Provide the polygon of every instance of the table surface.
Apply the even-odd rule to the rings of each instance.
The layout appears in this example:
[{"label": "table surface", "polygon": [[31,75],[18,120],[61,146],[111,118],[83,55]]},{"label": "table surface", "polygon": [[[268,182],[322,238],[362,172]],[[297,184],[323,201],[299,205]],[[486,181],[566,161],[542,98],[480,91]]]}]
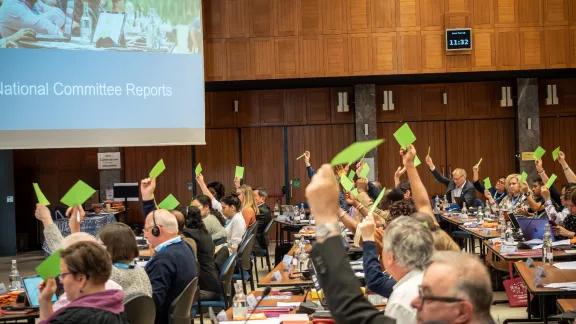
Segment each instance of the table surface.
[{"label": "table surface", "polygon": [[[526,253],[534,251],[534,254],[525,255],[519,254],[521,255],[509,255],[511,254],[504,255],[500,254],[501,245],[490,245],[488,240],[483,242],[484,246],[485,245],[497,255],[498,257],[507,261],[514,261],[525,260],[529,258],[536,259],[542,259],[542,254],[540,249],[533,250],[531,249],[518,249],[519,253]],[[576,254],[569,254],[562,250],[553,250],[553,258],[567,258],[572,256],[576,256]]]},{"label": "table surface", "polygon": [[[290,279],[289,275],[293,273],[292,268],[290,272],[284,271],[284,263],[280,262],[276,267],[274,267],[270,273],[269,273],[257,283],[259,287],[262,286],[278,287],[301,286],[309,286],[313,285],[312,280],[304,280],[300,279],[299,275],[294,275],[299,277],[296,279]],[[282,275],[282,281],[272,281],[273,273],[278,270]],[[312,248],[312,244],[306,244],[305,250],[309,253]],[[294,254],[294,246],[286,255],[293,256]]]},{"label": "table surface", "polygon": [[[443,214],[441,214],[440,217],[449,222],[456,225],[461,225],[465,223],[465,221],[459,221],[457,215],[453,216],[447,216]],[[470,218],[469,220],[471,220]]]},{"label": "table surface", "polygon": [[483,240],[493,238],[501,236],[500,235],[498,231],[494,229],[490,229],[490,233],[486,235],[486,234],[483,233],[484,228],[467,228],[463,226],[460,226],[459,228],[469,233],[478,238]]},{"label": "table surface", "polygon": [[[34,319],[39,318],[39,310],[34,310],[31,312],[26,314],[12,315],[0,315],[0,322],[9,321],[23,320],[30,319]],[[15,306],[19,306],[21,307],[25,305],[23,304],[18,304],[16,303],[12,305]]]},{"label": "table surface", "polygon": [[153,254],[153,249],[148,248],[148,249],[139,250],[139,256],[142,257],[151,257]]},{"label": "table surface", "polygon": [[559,299],[558,298],[557,303],[559,307],[562,312],[566,312],[576,310],[576,299]]},{"label": "table surface", "polygon": [[[264,300],[260,303],[259,307],[262,306],[273,306],[273,307],[277,306],[278,301],[279,302],[302,302],[304,299],[305,294],[303,295],[292,295],[291,299],[275,300]],[[226,314],[229,320],[232,320],[233,316],[232,317],[233,313],[232,307],[227,310],[226,309]],[[261,296],[263,292],[264,291],[250,291],[247,296],[251,295],[249,294],[254,294],[255,297]],[[296,309],[292,309],[291,314],[292,314],[296,313]],[[310,294],[308,294],[308,298],[310,298]]]},{"label": "table surface", "polygon": [[525,262],[515,262],[514,264],[519,273],[526,285],[529,291],[534,295],[555,295],[559,294],[566,295],[576,295],[576,291],[569,291],[560,289],[540,287],[535,287],[534,282],[536,267],[541,266],[544,268],[545,276],[541,278],[544,285],[552,283],[571,282],[576,281],[576,270],[563,270],[556,268],[550,264],[544,264],[541,262],[535,262],[535,266],[528,268]]}]

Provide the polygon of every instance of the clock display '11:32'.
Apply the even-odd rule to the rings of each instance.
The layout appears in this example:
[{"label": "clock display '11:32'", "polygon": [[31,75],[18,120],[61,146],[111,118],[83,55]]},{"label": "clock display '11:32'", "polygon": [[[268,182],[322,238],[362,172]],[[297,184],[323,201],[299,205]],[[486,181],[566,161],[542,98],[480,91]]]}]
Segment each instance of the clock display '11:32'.
[{"label": "clock display '11:32'", "polygon": [[459,40],[449,40],[449,42],[450,46],[467,45],[469,44],[469,39],[461,39]]}]

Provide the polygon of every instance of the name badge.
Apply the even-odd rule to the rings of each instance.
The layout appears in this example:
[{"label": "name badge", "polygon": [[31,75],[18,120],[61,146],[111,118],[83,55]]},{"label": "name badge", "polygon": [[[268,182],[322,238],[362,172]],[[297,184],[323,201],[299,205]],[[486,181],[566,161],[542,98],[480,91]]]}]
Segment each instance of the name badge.
[{"label": "name badge", "polygon": [[251,295],[247,296],[247,303],[249,307],[254,308],[256,306],[257,302],[257,301],[254,295],[253,294],[249,294]]},{"label": "name badge", "polygon": [[292,265],[293,257],[293,256],[286,255],[283,257],[284,271],[290,271],[291,265]]},{"label": "name badge", "polygon": [[282,273],[281,275],[280,271],[274,271],[272,277],[271,281],[282,281]]},{"label": "name badge", "polygon": [[506,254],[518,252],[517,246],[515,245],[510,245],[502,244],[501,246],[500,253],[502,254]]},{"label": "name badge", "polygon": [[529,269],[530,268],[534,266],[534,261],[533,259],[529,257],[526,261],[526,265]]}]

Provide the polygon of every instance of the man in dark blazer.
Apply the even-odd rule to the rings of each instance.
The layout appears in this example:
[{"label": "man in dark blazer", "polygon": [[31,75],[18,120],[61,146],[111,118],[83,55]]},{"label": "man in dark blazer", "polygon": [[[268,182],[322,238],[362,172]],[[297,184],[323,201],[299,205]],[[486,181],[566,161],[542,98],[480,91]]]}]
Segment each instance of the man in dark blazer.
[{"label": "man in dark blazer", "polygon": [[256,220],[258,224],[257,229],[256,237],[258,244],[261,248],[265,248],[265,243],[264,232],[266,227],[270,222],[272,220],[270,208],[266,205],[266,200],[269,196],[263,187],[255,187],[253,190],[254,197],[256,202],[258,206],[259,212],[256,216]]},{"label": "man in dark blazer", "polygon": [[451,179],[445,177],[437,170],[430,156],[427,156],[425,160],[437,181],[447,186],[446,195],[449,203],[456,203],[455,197],[460,197],[466,203],[467,207],[476,207],[476,200],[474,184],[467,180],[467,175],[465,170],[458,168],[453,171]]}]

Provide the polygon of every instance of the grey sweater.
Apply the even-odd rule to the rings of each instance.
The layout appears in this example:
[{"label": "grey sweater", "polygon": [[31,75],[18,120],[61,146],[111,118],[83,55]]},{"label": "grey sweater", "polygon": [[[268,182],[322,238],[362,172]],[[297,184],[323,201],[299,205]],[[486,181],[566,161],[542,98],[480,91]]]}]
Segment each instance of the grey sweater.
[{"label": "grey sweater", "polygon": [[[137,265],[132,269],[124,269],[113,266],[110,279],[118,284],[122,287],[125,294],[125,301],[138,294],[143,294],[152,297],[152,287],[148,276],[144,269]],[[52,223],[44,228],[44,234],[46,242],[51,252],[53,252],[61,248],[61,245],[64,238],[56,225]]]}]

